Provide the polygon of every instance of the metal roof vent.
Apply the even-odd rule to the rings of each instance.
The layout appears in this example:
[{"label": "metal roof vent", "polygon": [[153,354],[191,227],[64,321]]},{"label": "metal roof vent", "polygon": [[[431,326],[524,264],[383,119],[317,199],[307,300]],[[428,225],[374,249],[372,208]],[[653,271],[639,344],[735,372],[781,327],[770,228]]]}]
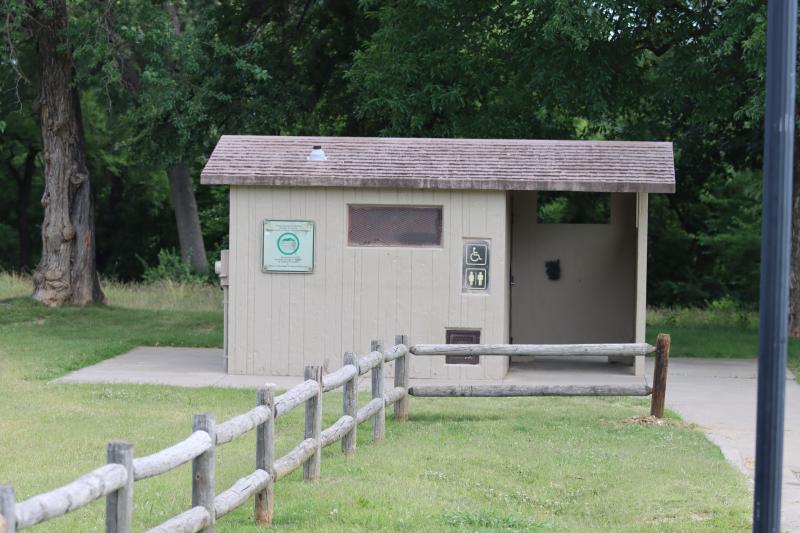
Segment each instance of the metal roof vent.
[{"label": "metal roof vent", "polygon": [[326,155],[321,145],[315,145],[307,158],[308,161],[327,161]]}]

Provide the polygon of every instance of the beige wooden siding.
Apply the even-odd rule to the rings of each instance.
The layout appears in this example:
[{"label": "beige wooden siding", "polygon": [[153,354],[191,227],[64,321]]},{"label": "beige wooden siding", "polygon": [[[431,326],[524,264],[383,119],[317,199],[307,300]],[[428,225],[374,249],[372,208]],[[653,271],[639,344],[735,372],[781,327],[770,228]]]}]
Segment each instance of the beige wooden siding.
[{"label": "beige wooden siding", "polygon": [[[236,374],[279,375],[302,375],[303,365],[324,364],[329,370],[339,368],[343,351],[368,352],[371,339],[380,338],[388,345],[397,333],[409,334],[412,343],[445,343],[445,328],[481,329],[481,342],[502,343],[508,341],[506,193],[493,191],[466,191],[232,186],[230,197],[230,338],[229,372]],[[347,245],[347,204],[438,205],[443,207],[443,246],[434,248],[352,247]],[[307,219],[315,222],[315,264],[313,274],[267,274],[261,272],[261,224],[264,219]],[[491,243],[491,274],[488,295],[461,294],[461,258],[463,238],[489,239]],[[420,357],[413,360],[411,377],[493,379],[503,377],[507,368],[506,358],[488,358],[479,365],[445,365],[443,358]]]},{"label": "beige wooden siding", "polygon": [[[646,302],[647,263],[648,253],[647,249],[648,239],[648,210],[649,200],[648,193],[637,193],[637,261],[636,284],[636,315],[635,342],[646,342],[646,313],[647,309]],[[645,360],[644,356],[639,356],[635,358],[634,375],[644,375]]]},{"label": "beige wooden siding", "polygon": [[[609,224],[541,224],[537,222],[537,192],[513,192],[513,263],[512,314],[511,333],[514,343],[574,343],[633,342],[636,338],[637,310],[637,229],[636,194],[611,193],[611,220]],[[550,281],[545,274],[545,261],[560,259],[562,275],[558,281]]]}]

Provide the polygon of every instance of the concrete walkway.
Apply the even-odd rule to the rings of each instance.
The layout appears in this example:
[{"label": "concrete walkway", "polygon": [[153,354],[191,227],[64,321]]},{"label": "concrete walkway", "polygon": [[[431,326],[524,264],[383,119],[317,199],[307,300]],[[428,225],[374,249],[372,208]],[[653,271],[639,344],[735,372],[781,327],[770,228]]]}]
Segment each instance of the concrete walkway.
[{"label": "concrete walkway", "polygon": [[267,382],[274,383],[280,388],[290,388],[303,380],[299,378],[282,376],[247,376],[226,374],[223,369],[223,353],[221,349],[205,348],[138,347],[130,352],[81,369],[53,381],[57,383],[82,383],[153,384],[189,387],[213,387],[250,388],[254,389]]},{"label": "concrete walkway", "polygon": [[[724,456],[752,480],[755,450],[756,372],[756,360],[726,359],[688,359],[674,358],[670,361],[667,396],[667,406],[677,412],[687,421],[697,424],[721,450]],[[253,388],[271,381],[283,389],[301,382],[299,378],[280,376],[244,376],[228,375],[223,372],[221,349],[163,348],[141,347],[123,355],[77,371],[54,381],[61,383],[124,383],[157,384],[196,387],[208,386],[221,387]],[[603,357],[547,358],[541,357],[529,363],[514,363],[503,383],[556,384],[638,384],[646,382],[647,378],[630,376],[627,366],[609,365]],[[783,531],[800,532],[800,386],[789,374],[786,385],[786,409],[783,486]],[[447,382],[431,380],[412,380],[412,384],[436,384]],[[651,376],[653,360],[649,357],[645,376]],[[362,386],[368,386],[368,380],[361,380]]]}]

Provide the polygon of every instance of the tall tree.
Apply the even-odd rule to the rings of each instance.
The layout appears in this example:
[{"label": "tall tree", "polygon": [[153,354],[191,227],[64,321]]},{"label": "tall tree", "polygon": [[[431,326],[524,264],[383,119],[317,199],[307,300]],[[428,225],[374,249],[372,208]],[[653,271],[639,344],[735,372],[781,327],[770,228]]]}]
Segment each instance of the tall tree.
[{"label": "tall tree", "polygon": [[[126,130],[132,133],[125,142],[136,150],[138,159],[165,167],[182,255],[188,259],[195,272],[207,268],[197,202],[205,194],[206,206],[213,201],[208,190],[194,191],[193,177],[221,133],[247,133],[354,132],[351,107],[347,101],[343,73],[369,24],[354,0],[315,2],[292,0],[265,2],[258,0],[228,0],[214,4],[201,0],[180,2],[133,0],[108,8],[104,5],[91,7],[94,16],[81,17],[92,24],[97,20],[105,36],[87,50],[81,73],[91,79],[93,85],[108,87]],[[205,208],[219,213],[218,205]],[[107,63],[113,57],[113,70]]]},{"label": "tall tree", "polygon": [[[193,273],[204,275],[208,274],[208,262],[193,185],[190,168],[183,162],[179,161],[168,170],[171,203],[174,210],[182,258],[188,262]],[[172,21],[172,27],[176,37],[180,36],[182,32],[181,16],[172,1],[166,1],[165,6]],[[175,70],[175,64],[170,70]]]},{"label": "tall tree", "polygon": [[78,92],[73,83],[74,63],[66,35],[68,27],[68,16],[66,0],[29,1],[26,25],[35,40],[40,80],[39,99],[45,186],[42,202],[44,209],[44,219],[42,229],[42,256],[33,276],[34,298],[50,306],[59,306],[67,302],[82,305],[104,301],[95,265],[95,237],[93,200],[86,159],[84,133]]},{"label": "tall tree", "polygon": [[175,216],[181,253],[181,257],[188,263],[192,273],[202,275],[208,274],[208,265],[198,209],[193,187],[193,181],[189,167],[183,163],[177,163],[170,168],[168,172],[170,187],[170,197]]},{"label": "tall tree", "polygon": [[[761,0],[718,0],[703,2],[664,2],[660,0],[539,1],[488,3],[445,0],[434,2],[399,2],[372,0],[380,27],[356,56],[348,75],[363,125],[376,133],[398,135],[486,137],[558,137],[672,141],[675,147],[678,187],[675,195],[654,195],[651,205],[652,218],[660,222],[651,227],[650,264],[648,298],[656,305],[703,305],[723,297],[754,307],[758,299],[758,257],[760,213],[761,153],[763,134],[766,4]],[[794,204],[794,252],[791,301],[794,335],[800,332],[800,179],[796,177]]]}]

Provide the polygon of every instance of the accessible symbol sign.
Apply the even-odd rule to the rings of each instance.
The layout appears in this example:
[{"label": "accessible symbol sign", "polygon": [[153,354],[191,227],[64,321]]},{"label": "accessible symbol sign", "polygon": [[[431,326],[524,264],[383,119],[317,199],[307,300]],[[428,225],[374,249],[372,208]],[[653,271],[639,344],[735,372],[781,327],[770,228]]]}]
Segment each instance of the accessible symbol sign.
[{"label": "accessible symbol sign", "polygon": [[489,284],[489,240],[469,240],[464,242],[463,249],[462,276],[462,290],[465,292],[480,291],[487,291]]}]

